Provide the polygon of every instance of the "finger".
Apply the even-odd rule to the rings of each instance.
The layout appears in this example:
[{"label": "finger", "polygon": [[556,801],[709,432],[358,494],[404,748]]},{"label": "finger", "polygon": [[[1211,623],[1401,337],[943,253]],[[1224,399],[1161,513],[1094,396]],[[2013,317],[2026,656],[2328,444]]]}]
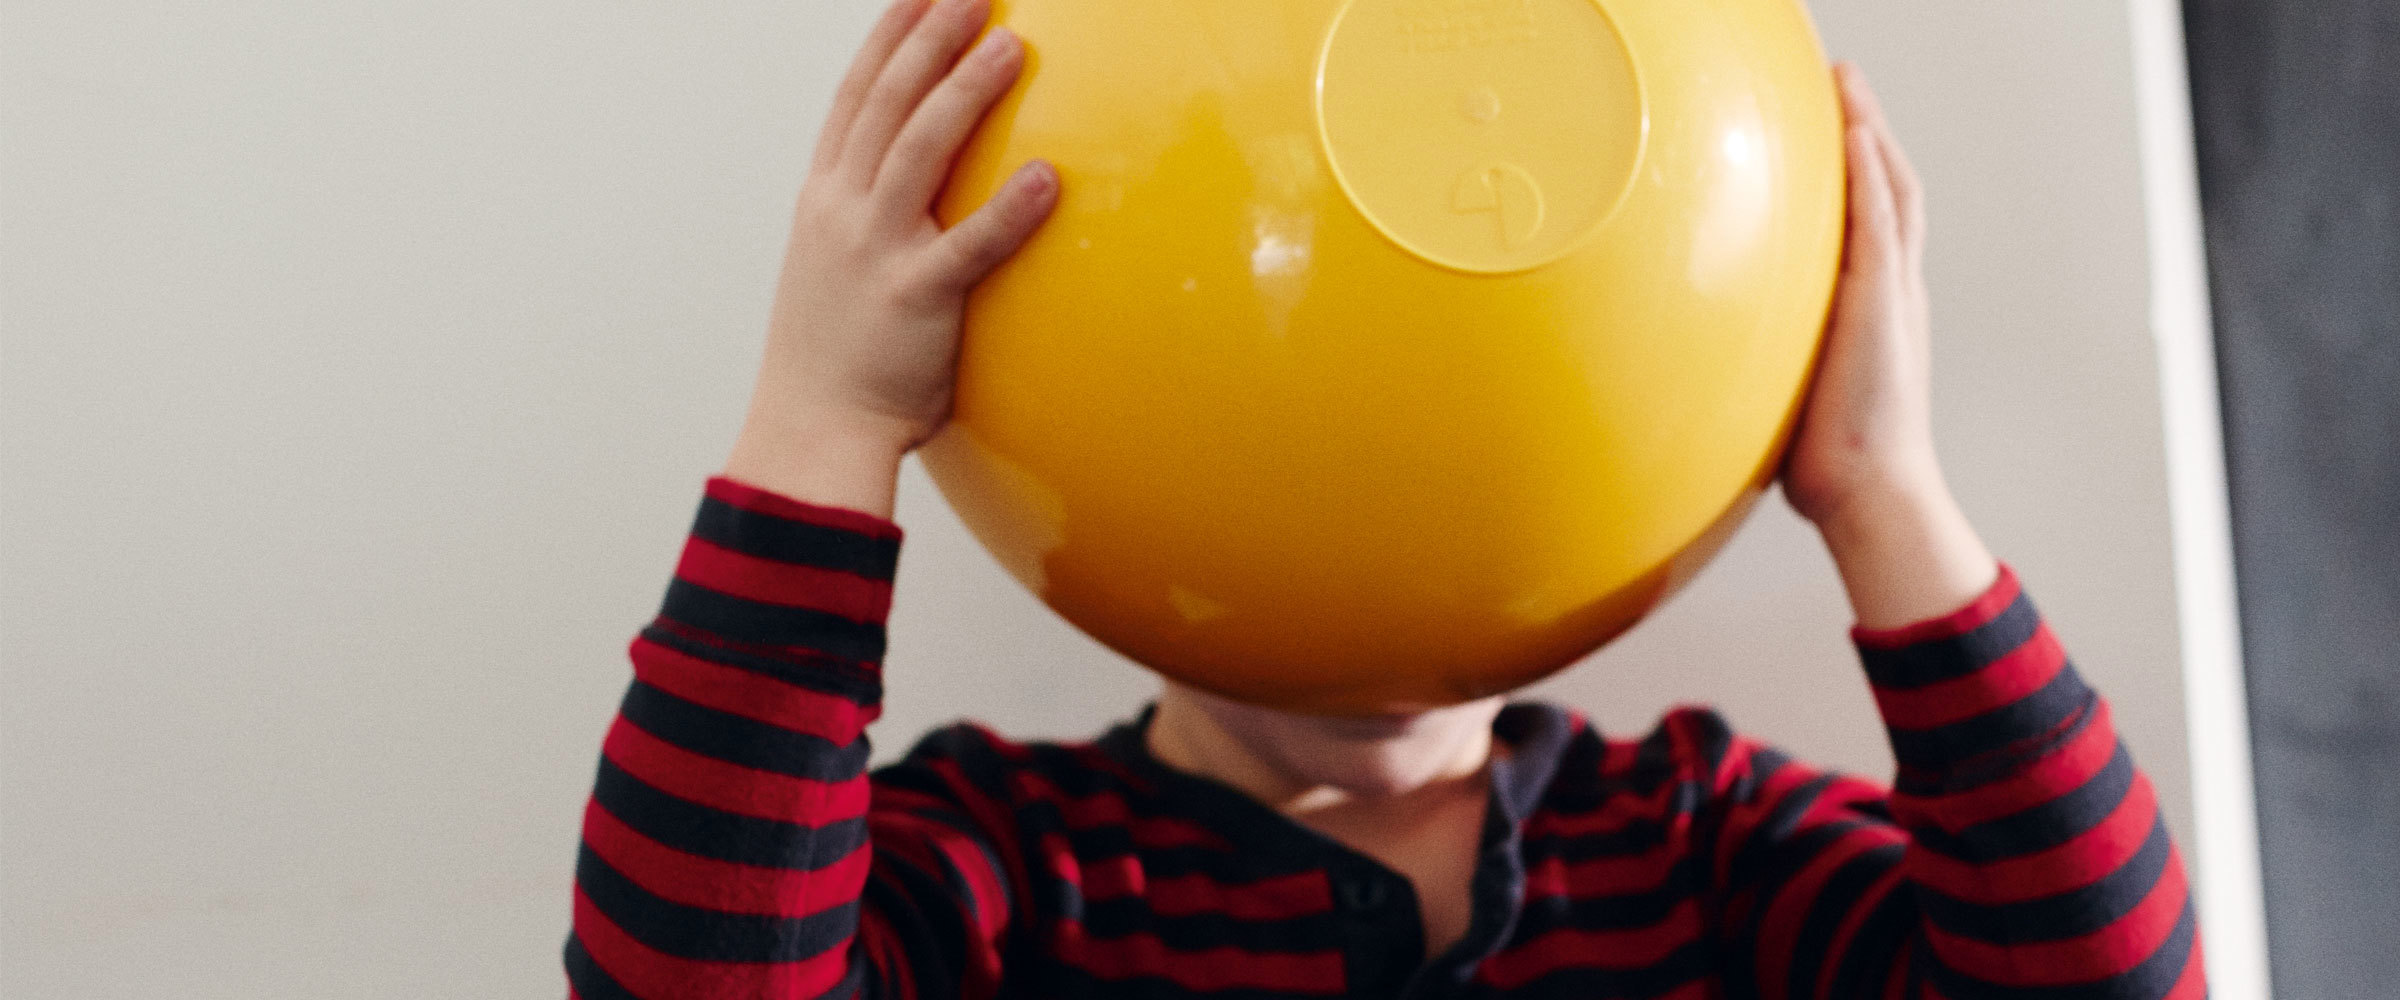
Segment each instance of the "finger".
[{"label": "finger", "polygon": [[1886,112],[1864,73],[1854,64],[1845,62],[1836,68],[1841,82],[1846,117],[1853,125],[1864,124],[1874,132],[1877,157],[1891,188],[1891,199],[1896,211],[1898,234],[1912,250],[1921,247],[1924,228],[1923,196],[1921,182],[1893,132]]},{"label": "finger", "polygon": [[1926,230],[1924,193],[1918,174],[1888,124],[1878,129],[1878,145],[1880,157],[1891,182],[1893,199],[1899,218],[1899,232],[1911,253],[1922,250]]},{"label": "finger", "polygon": [[927,0],[894,0],[874,25],[838,87],[828,116],[821,130],[812,161],[812,170],[822,170],[836,161],[842,146],[873,83],[893,53],[921,18],[927,7]]},{"label": "finger", "polygon": [[1897,261],[1896,253],[1900,245],[1898,212],[1893,200],[1890,177],[1873,126],[1863,123],[1851,125],[1846,133],[1849,173],[1848,237],[1845,269],[1855,278],[1880,278],[1888,274]]},{"label": "finger", "polygon": [[924,96],[941,78],[989,17],[989,0],[940,0],[919,22],[886,63],[866,97],[842,152],[841,168],[870,183],[897,132]]},{"label": "finger", "polygon": [[921,215],[947,176],[956,153],[989,108],[1005,93],[1022,68],[1022,46],[1014,34],[1004,27],[995,29],[965,57],[916,109],[893,142],[875,177],[876,199],[886,211]]},{"label": "finger", "polygon": [[945,232],[935,245],[940,262],[932,279],[949,291],[963,291],[973,286],[1009,258],[1039,226],[1055,205],[1059,182],[1054,167],[1038,159],[1020,167],[987,203]]}]

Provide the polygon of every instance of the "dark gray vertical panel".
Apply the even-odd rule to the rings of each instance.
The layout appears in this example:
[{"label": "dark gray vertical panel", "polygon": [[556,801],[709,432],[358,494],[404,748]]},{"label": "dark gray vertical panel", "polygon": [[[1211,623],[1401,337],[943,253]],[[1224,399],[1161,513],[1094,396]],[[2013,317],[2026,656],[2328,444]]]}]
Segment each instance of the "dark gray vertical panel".
[{"label": "dark gray vertical panel", "polygon": [[2185,7],[2220,362],[2272,959],[2278,1000],[2326,1000],[2400,996],[2400,0],[2187,0]]}]

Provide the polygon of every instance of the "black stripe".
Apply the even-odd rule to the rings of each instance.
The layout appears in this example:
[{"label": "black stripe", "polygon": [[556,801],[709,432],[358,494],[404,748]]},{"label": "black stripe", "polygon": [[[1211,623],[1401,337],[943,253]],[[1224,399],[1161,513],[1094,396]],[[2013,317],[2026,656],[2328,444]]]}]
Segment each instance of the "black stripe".
[{"label": "black stripe", "polygon": [[[971,915],[975,902],[960,879],[933,874],[891,853],[879,855],[863,892],[863,902],[882,918],[894,937],[893,951],[905,957],[916,997],[933,998],[960,997],[973,926]],[[893,995],[889,987],[876,990],[878,997]]]},{"label": "black stripe", "polygon": [[[1837,958],[1830,951],[1844,919],[1858,908],[1862,895],[1880,879],[1899,866],[1907,848],[1899,843],[1873,847],[1844,862],[1825,882],[1809,908],[1794,945],[1788,980],[1788,997],[1813,997],[1816,983],[1827,961]],[[1859,946],[1859,938],[1853,938],[1852,948]]]},{"label": "black stripe", "polygon": [[900,541],[842,529],[811,524],[743,510],[716,498],[703,498],[691,534],[719,546],[753,556],[800,565],[851,573],[867,578],[887,581],[894,578]]},{"label": "black stripe", "polygon": [[1325,857],[1314,851],[1270,859],[1240,851],[1193,845],[1149,847],[1137,844],[1130,828],[1121,825],[1068,829],[1051,802],[1029,802],[1016,810],[1022,837],[1029,842],[1045,831],[1062,836],[1079,865],[1103,864],[1126,857],[1137,858],[1146,876],[1153,879],[1197,876],[1228,885],[1319,869]]},{"label": "black stripe", "polygon": [[881,660],[885,647],[885,631],[881,622],[861,622],[823,611],[754,601],[724,593],[678,578],[670,582],[660,616],[714,635],[745,644],[806,648],[839,658],[865,663]]},{"label": "black stripe", "polygon": [[[1941,775],[1951,773],[1980,755],[2008,751],[2018,740],[2050,734],[2082,712],[2090,710],[2096,697],[2069,663],[2039,690],[1986,712],[1928,730],[1891,729],[1888,733],[1901,770]],[[2019,761],[2035,756],[2050,744],[2028,745]]]},{"label": "black stripe", "polygon": [[[1137,998],[1141,1000],[1178,1000],[1182,998],[1205,997],[1209,1000],[1296,1000],[1292,992],[1249,988],[1232,988],[1201,993],[1189,989],[1163,976],[1139,975],[1121,979],[1105,979],[1087,970],[1058,963],[1052,963],[1043,969],[1044,996],[1067,998]],[[1325,995],[1340,997],[1341,982],[1327,982]]]},{"label": "black stripe", "polygon": [[1762,929],[1775,892],[1784,889],[1809,865],[1840,841],[1867,827],[1883,824],[1856,818],[1821,823],[1769,844],[1754,842],[1745,849],[1745,854],[1755,854],[1755,860],[1737,860],[1731,882],[1732,887],[1760,892],[1760,899],[1750,919]]},{"label": "black stripe", "polygon": [[1947,966],[1931,948],[1921,947],[1921,961],[1936,988],[1951,1000],[2159,1000],[2171,990],[2192,960],[2196,925],[2188,900],[2176,925],[2158,949],[2123,975],[2089,983],[2046,987],[2004,987],[1973,979]]},{"label": "black stripe", "polygon": [[623,719],[664,741],[682,749],[741,766],[809,780],[832,782],[850,780],[863,774],[872,749],[864,734],[843,746],[812,734],[797,732],[692,702],[637,679],[630,684],[620,709]]},{"label": "black stripe", "polygon": [[1669,716],[1672,724],[1680,724],[1686,731],[1687,741],[1696,753],[1701,773],[1714,774],[1720,771],[1734,740],[1734,735],[1730,726],[1722,716],[1713,711],[1686,709]]},{"label": "black stripe", "polygon": [[731,962],[795,962],[817,957],[846,942],[858,926],[858,903],[855,899],[808,916],[790,917],[723,912],[679,903],[654,895],[602,859],[586,845],[580,852],[576,872],[577,886],[610,921],[650,949],[689,960]]},{"label": "black stripe", "polygon": [[2062,940],[2100,931],[2142,903],[2166,871],[2171,841],[2163,822],[2154,819],[2151,832],[2133,858],[2093,884],[2051,896],[2007,904],[1971,904],[1926,887],[1919,887],[1925,912],[1935,925],[1955,935],[1996,944]]},{"label": "black stripe", "polygon": [[[1802,829],[1798,825],[1822,793],[1843,776],[1827,771],[1777,798],[1766,817],[1752,826],[1728,864],[1725,885],[1718,891],[1720,896],[1741,896],[1752,900],[1734,939],[1753,942],[1759,939],[1774,902],[1772,891],[1788,885],[1797,874],[1839,841],[1865,827],[1888,825],[1889,819],[1876,814],[1845,811],[1843,817]],[[1761,992],[1754,963],[1736,963],[1726,972],[1733,994],[1742,995]],[[1706,835],[1711,842],[1720,833],[1711,829]],[[1701,857],[1712,857],[1715,851],[1713,847]]]},{"label": "black stripe", "polygon": [[[1795,838],[1794,834],[1801,820],[1826,788],[1837,780],[1837,774],[1821,773],[1807,782],[1788,791],[1773,803],[1766,815],[1749,829],[1728,866],[1728,882],[1737,886],[1762,884],[1766,877],[1765,870],[1772,867],[1795,868],[1789,856],[1804,843],[1824,843],[1828,829],[1837,836],[1856,824],[1831,823],[1815,828]],[[1814,857],[1814,850],[1808,850],[1807,857]]]},{"label": "black stripe", "polygon": [[1649,927],[1665,922],[1679,904],[1702,897],[1707,877],[1705,857],[1685,854],[1674,859],[1659,886],[1640,892],[1565,897],[1555,896],[1527,900],[1522,904],[1513,935],[1520,940],[1529,940],[1556,929],[1567,928],[1583,931],[1619,931]]},{"label": "black stripe", "polygon": [[1952,832],[1931,824],[1910,831],[1920,847],[1941,855],[1974,864],[1991,863],[2051,849],[2093,829],[2121,806],[2132,787],[2137,771],[2121,741],[2106,766],[2078,787],[2038,805]]},{"label": "black stripe", "polygon": [[1679,762],[1668,723],[1663,720],[1636,747],[1632,763],[1624,779],[1626,783],[1638,788],[1653,785],[1658,781],[1674,779],[1679,773]]},{"label": "black stripe", "polygon": [[[1641,853],[1662,843],[1668,836],[1671,820],[1696,813],[1709,794],[1707,786],[1696,780],[1682,780],[1666,791],[1660,819],[1633,819],[1616,830],[1576,834],[1541,834],[1524,837],[1521,848],[1527,858],[1555,857],[1568,861],[1580,861],[1599,857]],[[1620,790],[1616,794],[1621,796],[1634,794]],[[1641,796],[1647,798],[1658,793],[1654,791]]]},{"label": "black stripe", "polygon": [[1871,682],[1878,687],[1897,690],[1926,686],[1973,673],[2022,646],[2037,633],[2041,619],[2028,597],[2022,593],[1994,620],[1961,636],[1910,645],[1897,649],[1860,648],[1861,658]]},{"label": "black stripe", "polygon": [[879,673],[848,661],[796,651],[759,652],[726,645],[679,632],[675,625],[653,623],[640,633],[645,640],[697,659],[750,672],[806,689],[837,696],[863,706],[878,703],[883,695]]},{"label": "black stripe", "polygon": [[1059,880],[1046,886],[1044,910],[1077,920],[1091,940],[1104,941],[1151,933],[1178,950],[1201,950],[1228,947],[1264,954],[1306,954],[1340,947],[1356,935],[1358,917],[1335,910],[1281,919],[1234,918],[1221,913],[1160,915],[1141,897],[1123,897],[1093,901],[1083,898],[1075,885]]},{"label": "black stripe", "polygon": [[1664,995],[1717,971],[1707,946],[1695,940],[1680,946],[1662,960],[1636,969],[1564,968],[1544,974],[1509,992],[1509,996],[1536,997],[1599,997],[1636,999]]},{"label": "black stripe", "polygon": [[635,831],[670,848],[707,858],[773,868],[810,871],[823,869],[850,856],[868,842],[864,816],[813,826],[730,813],[681,799],[652,787],[602,759],[593,798],[606,811]]},{"label": "black stripe", "polygon": [[[1001,898],[991,901],[992,908],[1002,913],[1013,912],[1016,902],[1012,894],[1011,875],[986,831],[976,826],[972,818],[962,811],[946,808],[911,808],[900,811],[912,819],[940,824],[956,835],[951,842],[971,845],[983,862]],[[963,905],[969,914],[983,909],[983,902],[975,896],[976,885],[946,852],[937,854],[943,863],[945,875],[954,886],[952,896],[966,901]],[[880,787],[883,778],[874,778]],[[1081,864],[1096,863],[1085,860]]]},{"label": "black stripe", "polygon": [[1849,949],[1841,955],[1827,996],[1836,998],[1879,997],[1919,926],[1920,911],[1910,884],[1903,882],[1885,894],[1854,932]]},{"label": "black stripe", "polygon": [[638,996],[619,983],[597,964],[577,938],[571,935],[564,948],[564,964],[568,980],[575,993],[583,1000],[642,1000]]},{"label": "black stripe", "polygon": [[1929,772],[1903,769],[1894,782],[1895,789],[1911,796],[1926,798],[1963,794],[2021,774],[2026,762],[2046,757],[2076,740],[2101,718],[2097,692],[2070,715],[2069,720],[2036,739],[2016,741],[2002,751],[1963,761],[1945,771]]}]

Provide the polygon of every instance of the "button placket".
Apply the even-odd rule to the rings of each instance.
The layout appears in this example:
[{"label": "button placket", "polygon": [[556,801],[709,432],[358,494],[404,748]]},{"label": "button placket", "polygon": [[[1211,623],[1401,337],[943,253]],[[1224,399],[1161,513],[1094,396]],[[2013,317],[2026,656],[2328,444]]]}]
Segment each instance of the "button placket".
[{"label": "button placket", "polygon": [[1336,889],[1341,905],[1351,912],[1362,913],[1380,908],[1390,901],[1392,894],[1390,887],[1381,879],[1369,876],[1352,875],[1344,877],[1337,882]]}]

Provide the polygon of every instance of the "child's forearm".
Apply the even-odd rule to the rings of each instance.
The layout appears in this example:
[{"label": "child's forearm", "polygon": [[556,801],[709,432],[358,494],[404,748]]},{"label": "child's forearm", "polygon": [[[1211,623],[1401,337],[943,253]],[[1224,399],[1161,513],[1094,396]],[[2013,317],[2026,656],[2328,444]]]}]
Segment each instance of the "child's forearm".
[{"label": "child's forearm", "polygon": [[724,468],[725,477],[802,502],[857,511],[888,520],[894,515],[898,467],[909,443],[899,436],[848,425],[834,418],[775,412],[771,406],[756,404]]},{"label": "child's forearm", "polygon": [[1860,628],[1887,629],[1941,616],[1961,607],[1991,586],[1998,574],[1998,565],[1936,474],[1919,481],[1858,493],[1817,525],[1837,566]]}]

